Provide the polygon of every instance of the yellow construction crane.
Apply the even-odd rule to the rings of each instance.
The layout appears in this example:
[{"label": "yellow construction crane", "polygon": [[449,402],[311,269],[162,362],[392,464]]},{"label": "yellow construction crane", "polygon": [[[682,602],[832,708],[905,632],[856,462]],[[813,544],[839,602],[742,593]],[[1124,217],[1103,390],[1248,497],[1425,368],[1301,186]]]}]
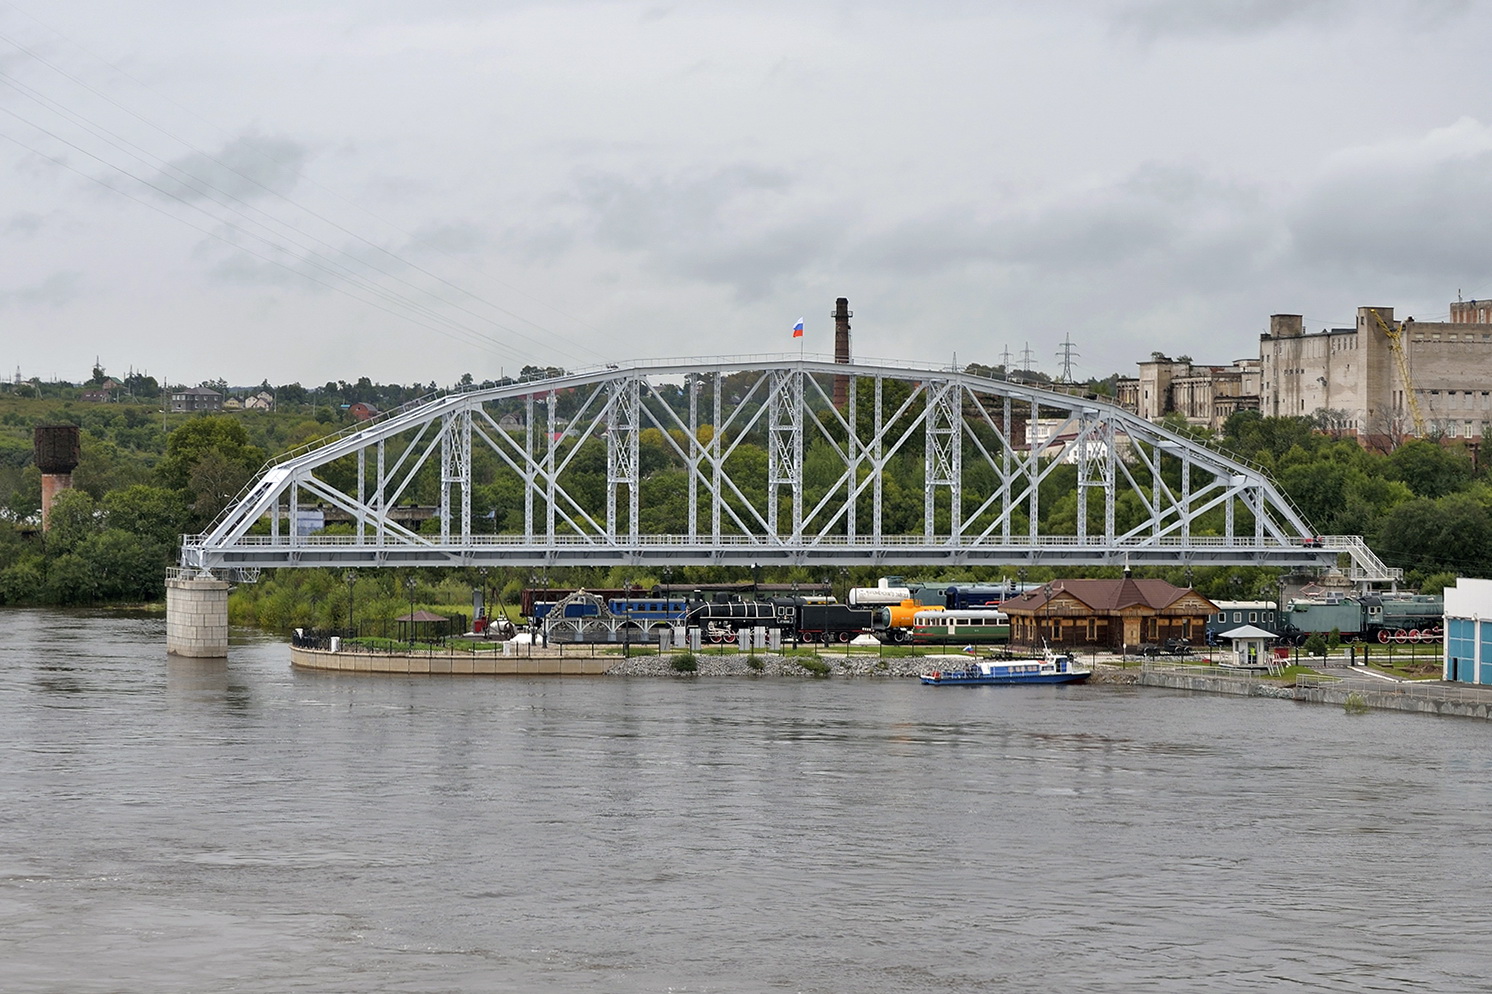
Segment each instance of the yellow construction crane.
[{"label": "yellow construction crane", "polygon": [[1426,433],[1426,423],[1418,403],[1411,377],[1407,356],[1403,340],[1403,326],[1398,324],[1392,325],[1384,320],[1376,309],[1369,309],[1384,333],[1397,364],[1403,388],[1406,405],[1412,419],[1416,436],[1423,437]]}]

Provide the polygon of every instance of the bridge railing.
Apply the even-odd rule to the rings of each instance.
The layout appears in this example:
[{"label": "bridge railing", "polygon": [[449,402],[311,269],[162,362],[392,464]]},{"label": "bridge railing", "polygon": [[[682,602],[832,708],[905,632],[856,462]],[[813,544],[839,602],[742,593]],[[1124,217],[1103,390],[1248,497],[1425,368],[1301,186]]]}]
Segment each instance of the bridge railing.
[{"label": "bridge railing", "polygon": [[[476,545],[507,546],[583,546],[732,547],[791,545],[872,548],[877,546],[975,548],[995,546],[1014,548],[1034,547],[1147,549],[1164,548],[1269,549],[1316,549],[1306,540],[1282,542],[1272,538],[1209,536],[1137,538],[1113,542],[1100,537],[1056,536],[1013,536],[1008,540],[996,535],[956,540],[943,536],[902,535],[856,536],[832,535],[795,541],[791,536],[747,535],[698,536],[654,534],[612,538],[604,535],[568,535],[476,534],[464,537],[454,535],[442,542],[439,536],[420,536],[420,541],[408,540],[379,543],[374,535],[359,539],[356,535],[317,534],[302,536],[246,535],[235,539],[234,546],[277,547],[328,546],[374,546],[403,547],[421,545],[458,548]],[[201,546],[207,535],[183,535],[183,545]]]}]

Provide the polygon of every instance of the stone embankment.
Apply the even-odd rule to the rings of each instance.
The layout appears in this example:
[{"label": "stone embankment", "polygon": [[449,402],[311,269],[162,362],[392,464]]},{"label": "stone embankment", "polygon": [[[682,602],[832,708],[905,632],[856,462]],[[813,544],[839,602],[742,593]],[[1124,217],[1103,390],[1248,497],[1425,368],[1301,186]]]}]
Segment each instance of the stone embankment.
[{"label": "stone embankment", "polygon": [[[751,655],[702,653],[692,656],[696,667],[693,672],[676,670],[674,661],[683,654],[676,652],[620,659],[605,672],[610,676],[677,677],[900,678],[914,678],[925,671],[966,665],[970,657],[961,655],[883,658],[874,653],[822,654],[815,656],[785,657],[767,652]],[[1138,670],[1127,670],[1099,663],[1090,681],[1104,683],[1134,683],[1138,678]]]}]

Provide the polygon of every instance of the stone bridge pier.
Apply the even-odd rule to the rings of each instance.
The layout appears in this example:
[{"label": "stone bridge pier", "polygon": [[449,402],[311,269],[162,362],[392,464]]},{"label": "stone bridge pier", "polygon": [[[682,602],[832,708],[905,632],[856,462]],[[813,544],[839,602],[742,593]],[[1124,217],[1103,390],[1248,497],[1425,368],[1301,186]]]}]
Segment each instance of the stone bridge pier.
[{"label": "stone bridge pier", "polygon": [[168,577],[166,587],[167,653],[188,657],[220,658],[228,656],[228,618],[227,607],[229,583],[213,577],[184,575]]}]

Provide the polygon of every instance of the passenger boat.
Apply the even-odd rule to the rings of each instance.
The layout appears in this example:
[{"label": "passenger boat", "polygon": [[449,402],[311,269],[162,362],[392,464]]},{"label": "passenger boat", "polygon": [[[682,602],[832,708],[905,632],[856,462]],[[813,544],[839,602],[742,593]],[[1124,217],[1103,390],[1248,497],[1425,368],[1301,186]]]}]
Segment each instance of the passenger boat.
[{"label": "passenger boat", "polygon": [[936,686],[953,685],[990,685],[1057,684],[1079,682],[1091,677],[1092,669],[1079,664],[1071,654],[1048,652],[1039,659],[993,659],[971,660],[967,666],[929,671],[919,675],[923,684]]}]

